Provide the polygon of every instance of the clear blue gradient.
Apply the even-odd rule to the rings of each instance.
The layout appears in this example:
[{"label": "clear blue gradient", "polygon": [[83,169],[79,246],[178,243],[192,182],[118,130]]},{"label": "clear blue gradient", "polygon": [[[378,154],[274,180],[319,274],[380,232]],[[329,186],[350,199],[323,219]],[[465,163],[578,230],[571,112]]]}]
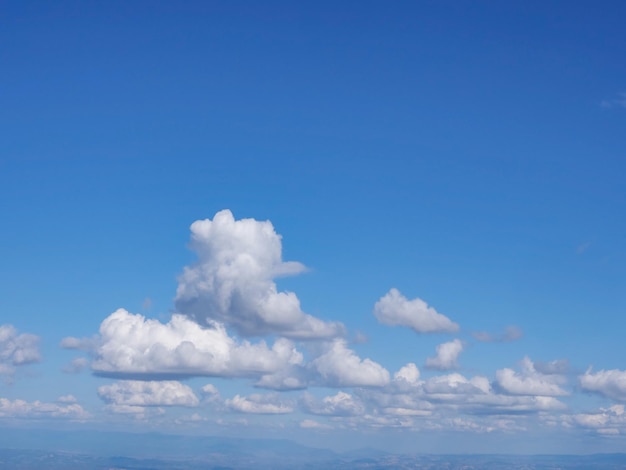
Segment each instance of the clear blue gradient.
[{"label": "clear blue gradient", "polygon": [[[441,374],[422,367],[437,345],[459,336],[466,343],[457,373],[493,377],[496,369],[513,368],[526,355],[534,361],[568,360],[570,365],[568,408],[556,414],[587,413],[623,402],[580,392],[576,377],[588,368],[626,370],[626,105],[625,2],[595,2],[369,2],[60,2],[7,1],[0,4],[0,286],[0,322],[40,337],[41,363],[18,367],[10,379],[0,383],[0,397],[53,403],[59,395],[73,394],[92,417],[82,425],[99,429],[115,428],[95,390],[113,379],[61,372],[75,355],[58,347],[64,337],[93,337],[104,318],[120,307],[166,322],[173,311],[178,274],[196,258],[187,248],[190,223],[229,208],[237,219],[271,220],[283,242],[283,259],[301,261],[310,271],[276,281],[280,289],[296,292],[304,311],[322,319],[343,322],[350,340],[360,331],[368,342],[349,345],[362,358],[371,358],[393,373],[408,362],[415,362],[425,378]],[[462,326],[458,335],[417,335],[408,328],[382,326],[371,313],[376,302],[393,286],[409,298],[419,297]],[[532,450],[563,452],[591,431],[535,426],[514,436]],[[245,418],[305,442],[321,443],[327,438],[299,428],[291,416],[260,415]],[[257,393],[248,380],[195,378],[185,382],[196,391],[206,383],[215,383],[224,397]],[[512,324],[525,333],[513,342],[484,343],[473,340],[474,332],[501,333]],[[409,445],[421,432],[389,430],[386,438],[368,437],[391,447],[398,438]],[[594,437],[593,451],[624,449],[623,436]],[[511,451],[499,434],[483,446]],[[471,444],[481,439],[468,430],[455,438]],[[437,451],[454,451],[454,441],[443,440]],[[321,397],[338,391],[311,389]],[[150,422],[132,425],[150,431]],[[171,408],[172,422],[181,411]],[[286,422],[282,432],[271,427]]]}]

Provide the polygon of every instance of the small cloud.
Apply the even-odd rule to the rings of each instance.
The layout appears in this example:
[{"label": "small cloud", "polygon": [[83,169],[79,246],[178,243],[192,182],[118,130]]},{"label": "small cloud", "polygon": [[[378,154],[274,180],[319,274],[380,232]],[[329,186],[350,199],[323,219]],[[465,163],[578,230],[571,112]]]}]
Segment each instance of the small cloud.
[{"label": "small cloud", "polygon": [[291,413],[295,410],[290,402],[281,400],[276,394],[269,395],[253,394],[247,397],[241,396],[238,393],[234,398],[225,400],[226,407],[235,412],[255,414],[284,414]]},{"label": "small cloud", "polygon": [[357,331],[354,336],[352,342],[354,344],[364,344],[368,342],[369,341],[369,337],[364,333],[360,331]]},{"label": "small cloud", "polygon": [[605,99],[601,101],[600,105],[604,108],[626,108],[626,91],[618,93],[616,98],[610,99]]},{"label": "small cloud", "polygon": [[152,302],[151,298],[147,297],[146,297],[143,302],[142,304],[142,308],[145,312],[145,310],[149,310],[152,306]]},{"label": "small cloud", "polygon": [[577,246],[576,251],[576,253],[580,255],[586,252],[591,246],[591,242],[586,242]]},{"label": "small cloud", "polygon": [[97,338],[82,338],[70,337],[66,337],[61,340],[60,347],[64,349],[73,350],[78,350],[88,352],[95,350],[97,342]]},{"label": "small cloud", "polygon": [[409,300],[396,289],[392,288],[387,294],[378,300],[374,307],[374,314],[379,321],[384,324],[394,326],[405,326],[411,328],[417,333],[451,333],[459,330],[459,325],[453,322],[444,315],[438,312],[421,299],[417,298]]},{"label": "small cloud", "polygon": [[535,369],[541,374],[550,375],[566,374],[570,368],[569,361],[566,359],[562,359],[558,360],[554,360],[549,362],[536,361],[534,364]]},{"label": "small cloud", "polygon": [[67,365],[61,370],[66,373],[73,374],[77,374],[81,372],[89,366],[89,360],[83,357],[79,357],[74,359]]},{"label": "small cloud", "polygon": [[463,343],[458,339],[438,345],[436,349],[436,356],[427,358],[425,366],[430,369],[447,370],[458,368],[458,357],[463,350]]},{"label": "small cloud", "polygon": [[41,357],[38,346],[40,338],[35,335],[26,333],[18,334],[18,331],[11,325],[0,325],[0,375],[10,376],[15,372],[15,367],[37,362],[41,361]]},{"label": "small cloud", "polygon": [[515,341],[523,337],[523,333],[522,329],[514,325],[512,325],[507,327],[503,333],[495,335],[484,331],[480,332],[475,332],[471,334],[476,340],[481,342],[496,343],[503,343]]},{"label": "small cloud", "polygon": [[308,419],[304,419],[306,420],[301,421],[299,425],[301,429],[331,429],[332,427],[328,425],[320,423],[316,421]]},{"label": "small cloud", "polygon": [[77,403],[77,400],[73,395],[69,394],[68,395],[64,395],[59,397],[57,400],[58,403],[69,404]]}]

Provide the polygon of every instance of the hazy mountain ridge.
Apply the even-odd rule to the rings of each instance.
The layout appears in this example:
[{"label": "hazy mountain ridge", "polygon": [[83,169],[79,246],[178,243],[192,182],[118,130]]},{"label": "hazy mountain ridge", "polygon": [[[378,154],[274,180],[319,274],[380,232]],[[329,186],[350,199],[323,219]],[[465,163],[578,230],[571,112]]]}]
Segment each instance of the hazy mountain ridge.
[{"label": "hazy mountain ridge", "polygon": [[600,454],[583,456],[561,455],[516,456],[490,455],[389,455],[374,457],[351,458],[341,456],[325,461],[310,462],[312,461],[272,458],[261,455],[244,455],[208,454],[205,458],[183,460],[96,456],[76,453],[43,451],[36,450],[0,449],[0,468],[15,470],[37,469],[64,470],[200,470],[295,469],[309,470],[324,469],[338,470],[343,469],[361,469],[380,470],[384,469],[473,470],[580,470],[587,469],[614,470],[626,468],[626,454]]},{"label": "hazy mountain ridge", "polygon": [[560,455],[505,455],[473,454],[469,455],[395,454],[371,448],[364,448],[342,453],[310,447],[282,439],[259,439],[204,436],[188,436],[153,433],[131,433],[88,431],[17,430],[0,428],[0,468],[9,469],[122,470],[169,470],[198,469],[221,470],[273,469],[332,470],[355,469],[396,469],[499,470],[507,469],[532,470],[577,470],[590,469],[609,470],[626,469],[626,454]]}]

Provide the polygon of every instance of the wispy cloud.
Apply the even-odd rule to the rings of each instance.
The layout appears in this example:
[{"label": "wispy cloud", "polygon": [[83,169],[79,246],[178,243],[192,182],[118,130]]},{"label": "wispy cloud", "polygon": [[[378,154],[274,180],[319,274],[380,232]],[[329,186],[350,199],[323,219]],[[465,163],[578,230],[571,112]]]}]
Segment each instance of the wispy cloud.
[{"label": "wispy cloud", "polygon": [[626,108],[626,91],[618,93],[616,98],[610,99],[605,99],[601,101],[601,106],[604,108]]},{"label": "wispy cloud", "polygon": [[476,332],[472,333],[472,336],[477,340],[481,342],[494,343],[511,342],[522,338],[523,334],[522,329],[514,325],[512,325],[507,327],[503,333],[496,334],[492,334],[484,331]]}]

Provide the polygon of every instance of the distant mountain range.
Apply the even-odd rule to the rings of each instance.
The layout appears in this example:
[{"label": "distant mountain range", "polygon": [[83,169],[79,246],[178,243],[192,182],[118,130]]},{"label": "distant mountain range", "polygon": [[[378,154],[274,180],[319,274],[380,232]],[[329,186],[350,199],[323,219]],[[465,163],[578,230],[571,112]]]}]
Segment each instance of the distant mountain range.
[{"label": "distant mountain range", "polygon": [[544,455],[526,456],[504,455],[418,455],[394,454],[368,448],[342,453],[308,447],[288,440],[270,439],[246,439],[215,437],[171,435],[155,433],[132,433],[85,431],[56,432],[48,430],[21,430],[0,428],[0,468],[4,469],[123,470],[197,470],[292,469],[313,470],[366,469],[370,470],[389,469],[503,470],[508,469],[543,470],[581,470],[586,469],[609,470],[626,469],[626,454],[564,455]]}]

